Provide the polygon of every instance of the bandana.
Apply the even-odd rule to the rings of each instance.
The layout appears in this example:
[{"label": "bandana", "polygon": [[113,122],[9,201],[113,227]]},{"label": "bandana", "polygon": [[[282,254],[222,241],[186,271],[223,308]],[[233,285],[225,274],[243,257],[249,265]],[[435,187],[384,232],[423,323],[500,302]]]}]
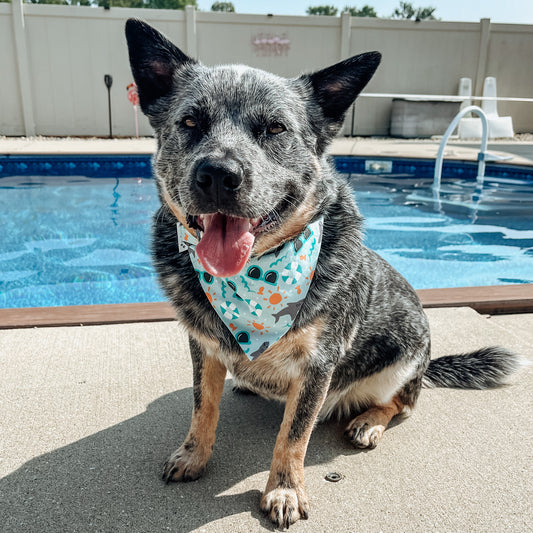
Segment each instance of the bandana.
[{"label": "bandana", "polygon": [[288,332],[298,314],[307,294],[313,277],[321,246],[323,226],[323,218],[306,227],[298,237],[275,250],[259,257],[251,257],[241,272],[229,278],[215,277],[205,271],[195,252],[198,241],[178,222],[177,229],[180,252],[188,251],[190,259],[208,300],[249,359],[254,360],[270,346]]}]

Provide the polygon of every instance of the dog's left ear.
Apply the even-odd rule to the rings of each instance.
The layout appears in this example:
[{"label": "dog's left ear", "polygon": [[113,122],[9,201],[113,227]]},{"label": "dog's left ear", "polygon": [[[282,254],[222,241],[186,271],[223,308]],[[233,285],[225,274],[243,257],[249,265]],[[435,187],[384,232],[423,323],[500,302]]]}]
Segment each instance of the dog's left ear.
[{"label": "dog's left ear", "polygon": [[145,114],[149,115],[153,105],[160,98],[170,93],[173,86],[174,72],[186,64],[197,63],[184,53],[159,32],[149,25],[138,19],[130,19],[126,22],[125,30],[128,46],[130,62],[133,76],[137,85],[141,108]]},{"label": "dog's left ear", "polygon": [[322,109],[324,116],[335,124],[341,125],[346,112],[358,95],[367,84],[376,70],[381,60],[381,54],[375,51],[361,54],[309,75],[305,76],[311,83],[315,99]]}]

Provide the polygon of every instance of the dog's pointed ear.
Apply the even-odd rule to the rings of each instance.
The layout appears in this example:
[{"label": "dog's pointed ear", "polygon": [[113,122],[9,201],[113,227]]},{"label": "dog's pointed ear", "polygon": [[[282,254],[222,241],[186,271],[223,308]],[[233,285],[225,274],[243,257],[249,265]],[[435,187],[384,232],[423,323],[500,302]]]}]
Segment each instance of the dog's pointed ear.
[{"label": "dog's pointed ear", "polygon": [[335,123],[341,124],[347,110],[374,74],[381,60],[381,54],[374,51],[358,55],[311,74],[307,76],[312,86],[314,97],[321,108],[325,117]]},{"label": "dog's pointed ear", "polygon": [[160,98],[170,93],[172,88],[174,71],[187,63],[195,63],[195,61],[184,53],[154,28],[140,20],[131,18],[126,22],[125,30],[129,53],[130,64],[134,79],[138,87],[138,91],[141,108],[145,114],[149,114],[151,105]]}]

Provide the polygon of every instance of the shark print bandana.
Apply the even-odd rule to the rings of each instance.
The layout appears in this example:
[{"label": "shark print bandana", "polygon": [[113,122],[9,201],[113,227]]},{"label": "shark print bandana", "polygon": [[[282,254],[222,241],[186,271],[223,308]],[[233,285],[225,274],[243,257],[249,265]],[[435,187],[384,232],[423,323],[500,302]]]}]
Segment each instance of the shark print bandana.
[{"label": "shark print bandana", "polygon": [[198,241],[178,222],[177,229],[180,253],[187,251],[207,298],[223,322],[235,338],[243,351],[250,360],[256,359],[270,346],[288,332],[298,314],[308,292],[315,270],[321,246],[323,226],[323,217],[308,226],[296,239],[285,244],[276,250],[258,257],[252,257],[238,274],[227,278],[215,277],[205,271],[195,252]]}]

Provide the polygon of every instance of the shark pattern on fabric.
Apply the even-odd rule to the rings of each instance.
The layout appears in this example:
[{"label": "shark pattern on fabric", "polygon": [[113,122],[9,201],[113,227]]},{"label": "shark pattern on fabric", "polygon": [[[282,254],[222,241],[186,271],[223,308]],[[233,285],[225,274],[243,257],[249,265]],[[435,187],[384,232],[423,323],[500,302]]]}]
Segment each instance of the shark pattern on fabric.
[{"label": "shark pattern on fabric", "polygon": [[216,277],[206,272],[196,254],[195,250],[198,240],[185,229],[181,224],[177,222],[177,230],[180,252],[188,251],[189,256],[206,296],[220,318],[235,338],[243,351],[250,360],[254,360],[289,331],[308,292],[314,273],[321,247],[323,224],[323,217],[306,227],[296,239],[286,243],[282,247],[258,257],[252,257],[241,272],[229,278]]}]

